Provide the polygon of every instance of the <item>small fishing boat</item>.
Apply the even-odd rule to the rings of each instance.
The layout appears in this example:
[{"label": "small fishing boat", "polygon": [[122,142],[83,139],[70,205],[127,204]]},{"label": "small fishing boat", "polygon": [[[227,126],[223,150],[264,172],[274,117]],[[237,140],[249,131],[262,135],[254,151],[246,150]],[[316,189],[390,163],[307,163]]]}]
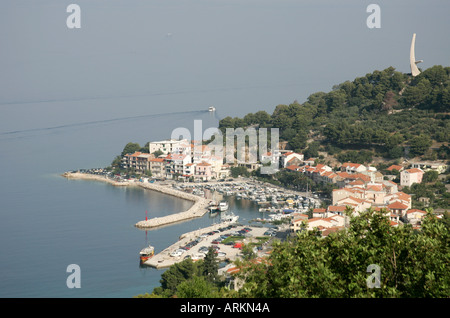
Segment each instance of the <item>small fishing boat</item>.
[{"label": "small fishing boat", "polygon": [[143,262],[147,261],[150,258],[154,255],[154,247],[149,245],[150,246],[148,246],[144,248],[140,251],[140,261]]}]

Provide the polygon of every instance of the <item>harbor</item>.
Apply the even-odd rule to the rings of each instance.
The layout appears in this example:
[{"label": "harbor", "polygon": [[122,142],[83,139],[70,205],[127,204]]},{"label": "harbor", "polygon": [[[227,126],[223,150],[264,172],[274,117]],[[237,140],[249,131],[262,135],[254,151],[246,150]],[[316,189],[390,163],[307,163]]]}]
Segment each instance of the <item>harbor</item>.
[{"label": "harbor", "polygon": [[194,203],[192,207],[185,211],[161,217],[157,217],[140,221],[135,224],[136,227],[141,228],[151,228],[165,225],[173,223],[180,222],[194,218],[203,216],[208,210],[209,200],[193,194],[178,190],[172,187],[149,182],[142,182],[136,179],[126,180],[111,179],[106,176],[87,173],[75,172],[66,172],[61,176],[71,179],[75,179],[94,180],[108,183],[115,186],[136,186],[174,196],[182,199],[191,201]]},{"label": "harbor", "polygon": [[[155,217],[137,222],[134,226],[142,230],[157,228],[203,216],[207,213],[220,219],[217,223],[182,234],[176,242],[157,253],[152,245],[148,245],[140,251],[140,265],[145,267],[166,268],[187,258],[197,261],[204,258],[209,248],[213,246],[219,261],[231,263],[242,256],[242,247],[249,244],[253,245],[253,252],[258,256],[263,256],[270,252],[270,243],[276,235],[281,240],[287,235],[289,227],[286,223],[275,228],[272,224],[276,221],[291,217],[293,212],[306,213],[308,209],[320,206],[320,199],[313,194],[297,192],[250,179],[243,179],[197,183],[169,181],[154,181],[147,179],[130,179],[112,178],[99,173],[75,172],[65,172],[62,176],[71,179],[82,179],[106,182],[114,186],[135,186],[162,193],[193,202],[192,206],[187,210],[160,217]],[[239,216],[230,211],[229,202],[249,200],[261,217],[249,220],[248,224],[238,222]]]},{"label": "harbor", "polygon": [[138,228],[148,229],[185,221],[191,219],[201,217],[210,211],[212,205],[217,205],[218,210],[224,211],[228,208],[221,209],[220,204],[225,203],[225,198],[233,196],[238,200],[250,200],[258,204],[262,217],[267,212],[269,216],[259,218],[255,221],[265,221],[270,222],[283,219],[293,212],[306,213],[312,208],[317,208],[321,206],[321,200],[316,193],[303,193],[285,189],[277,186],[243,178],[235,180],[231,179],[226,181],[215,181],[199,183],[168,181],[155,181],[147,179],[125,179],[116,177],[112,178],[107,175],[99,174],[95,171],[85,172],[74,171],[62,174],[62,176],[71,179],[79,179],[103,181],[115,186],[136,186],[170,195],[193,202],[192,206],[188,210],[160,217],[156,217],[139,221],[134,225]]},{"label": "harbor", "polygon": [[[267,227],[245,226],[234,222],[224,222],[200,229],[181,235],[178,241],[142,263],[142,265],[153,267],[158,269],[162,268],[166,268],[185,259],[190,258],[194,261],[203,259],[208,251],[209,247],[213,247],[219,260],[224,261],[232,262],[241,256],[242,247],[248,244],[259,244],[260,248],[255,247],[254,251],[258,256],[262,256],[268,252],[269,240],[265,240],[264,236],[274,231]],[[234,239],[227,242],[224,241],[228,238]],[[261,238],[264,242],[260,243]]]}]

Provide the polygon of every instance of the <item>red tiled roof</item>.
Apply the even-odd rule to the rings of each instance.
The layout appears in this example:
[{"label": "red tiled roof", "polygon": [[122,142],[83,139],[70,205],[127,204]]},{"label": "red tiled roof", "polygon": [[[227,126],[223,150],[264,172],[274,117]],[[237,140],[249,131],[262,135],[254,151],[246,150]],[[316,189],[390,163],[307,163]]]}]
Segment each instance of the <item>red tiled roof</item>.
[{"label": "red tiled roof", "polygon": [[347,163],[342,164],[342,167],[349,167],[356,168],[360,166],[361,166],[361,164],[355,163],[345,162]]},{"label": "red tiled roof", "polygon": [[343,206],[328,206],[328,211],[331,212],[341,212],[345,211],[345,208],[347,207]]},{"label": "red tiled roof", "polygon": [[407,211],[407,214],[412,213],[417,213],[415,212],[420,213],[426,214],[427,212],[422,210],[416,209],[411,209]]},{"label": "red tiled roof", "polygon": [[403,169],[403,167],[399,165],[391,165],[391,166],[386,169],[386,170],[391,171],[395,169],[395,170],[399,171]]},{"label": "red tiled roof", "polygon": [[414,168],[406,170],[408,173],[423,173],[423,170],[417,168]]},{"label": "red tiled roof", "polygon": [[397,201],[393,203],[388,205],[387,207],[390,209],[397,209],[404,210],[408,208],[408,206],[398,201]]}]

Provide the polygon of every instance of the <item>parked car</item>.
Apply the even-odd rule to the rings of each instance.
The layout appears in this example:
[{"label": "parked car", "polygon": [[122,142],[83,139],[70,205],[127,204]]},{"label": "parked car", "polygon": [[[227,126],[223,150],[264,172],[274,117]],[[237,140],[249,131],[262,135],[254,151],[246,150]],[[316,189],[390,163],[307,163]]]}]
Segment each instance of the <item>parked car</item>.
[{"label": "parked car", "polygon": [[174,251],[170,254],[170,256],[175,257],[181,256],[185,251],[181,249],[178,249]]}]

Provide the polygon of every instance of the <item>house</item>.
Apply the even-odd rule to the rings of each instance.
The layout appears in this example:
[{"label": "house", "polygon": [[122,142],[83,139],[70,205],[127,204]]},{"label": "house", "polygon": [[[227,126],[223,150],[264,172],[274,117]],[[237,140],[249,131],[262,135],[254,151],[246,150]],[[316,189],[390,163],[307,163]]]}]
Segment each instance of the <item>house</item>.
[{"label": "house", "polygon": [[398,191],[398,187],[397,183],[394,182],[389,180],[383,180],[379,182],[384,185],[384,186],[386,193],[389,194],[397,193]]},{"label": "house", "polygon": [[196,164],[194,163],[189,163],[185,165],[184,168],[183,176],[186,178],[194,177],[195,173]]},{"label": "house", "polygon": [[392,165],[385,170],[392,172],[394,170],[398,170],[396,171],[400,172],[405,169],[404,168],[404,167],[399,165]]},{"label": "house", "polygon": [[295,213],[292,218],[290,224],[290,228],[291,232],[295,232],[294,233],[300,230],[303,222],[307,223],[308,217],[308,215],[304,214]]},{"label": "house", "polygon": [[171,139],[167,140],[150,142],[149,145],[149,149],[150,153],[154,153],[154,152],[159,150],[160,151],[164,154],[175,153],[180,153],[180,149],[189,145],[189,141],[186,139],[178,140],[174,139]]},{"label": "house", "polygon": [[302,164],[304,159],[304,155],[299,153],[291,152],[288,152],[281,154],[280,158],[281,162],[281,166],[284,168],[288,166],[289,165],[298,165]]},{"label": "house", "polygon": [[147,153],[136,152],[132,154],[127,154],[123,156],[121,164],[123,168],[133,168],[137,171],[142,172],[146,171],[150,169],[149,165],[150,159],[154,158],[154,155]]},{"label": "house", "polygon": [[392,194],[390,194],[385,196],[385,205],[388,205],[395,202],[400,202],[408,207],[409,210],[411,207],[412,200],[411,199],[411,195],[407,194],[403,192],[400,191]]},{"label": "house", "polygon": [[170,154],[165,158],[166,164],[166,174],[167,178],[172,178],[177,175],[179,176],[184,175],[185,167],[188,163],[191,163],[191,157],[190,155],[182,154]]},{"label": "house", "polygon": [[409,222],[413,225],[420,224],[424,216],[425,217],[427,213],[427,212],[417,209],[411,209],[406,212],[406,217]]},{"label": "house", "polygon": [[211,157],[211,150],[209,146],[205,145],[192,145],[192,154],[193,162],[195,163],[199,163],[203,161],[209,161]]},{"label": "house", "polygon": [[342,188],[338,189],[333,189],[332,194],[332,205],[338,205],[338,202],[342,200],[351,196],[356,198],[363,199],[365,198],[364,194],[364,190],[352,188]]},{"label": "house", "polygon": [[341,170],[342,172],[353,173],[360,173],[366,171],[367,169],[364,165],[356,163],[353,163],[347,162],[343,164],[342,163]]},{"label": "house", "polygon": [[395,202],[390,204],[386,207],[393,213],[399,216],[403,217],[408,209],[408,206],[398,201]]},{"label": "house", "polygon": [[204,181],[208,181],[211,180],[212,174],[211,164],[210,164],[206,162],[203,162],[196,164],[194,178],[196,179],[200,179]]},{"label": "house", "polygon": [[327,216],[327,210],[323,208],[316,208],[314,209],[313,210],[313,218],[326,218]]},{"label": "house", "polygon": [[367,200],[358,198],[351,196],[348,197],[340,200],[339,200],[336,205],[341,206],[349,206],[353,208],[354,210],[353,212],[357,214],[366,210],[371,207],[371,202]]},{"label": "house", "polygon": [[276,151],[270,152],[266,152],[266,153],[261,155],[260,161],[262,164],[266,164],[268,163],[272,164],[276,164],[280,162],[280,157],[281,155],[279,151],[277,149]]},{"label": "house", "polygon": [[341,215],[343,216],[346,208],[346,206],[339,206],[330,205],[327,209],[328,215],[334,214]]},{"label": "house", "polygon": [[308,159],[303,161],[304,164],[307,165],[312,166],[314,165],[317,158],[310,158]]},{"label": "house", "polygon": [[410,187],[412,184],[417,183],[421,183],[422,181],[423,176],[424,172],[422,169],[416,168],[410,168],[412,169],[403,170],[400,174],[400,185],[402,186],[406,186]]},{"label": "house", "polygon": [[298,171],[300,170],[300,166],[296,165],[289,165],[291,166],[287,166],[286,169],[292,171]]},{"label": "house", "polygon": [[150,159],[149,166],[150,164],[150,169],[152,176],[153,177],[157,178],[161,178],[166,177],[165,159],[163,158],[152,158],[154,159]]},{"label": "house", "polygon": [[323,230],[328,228],[339,227],[343,227],[344,225],[345,219],[343,216],[337,215],[333,215],[333,216],[325,218],[312,218],[307,220],[307,229],[310,230],[317,228],[320,230]]},{"label": "house", "polygon": [[411,164],[411,168],[417,168],[426,171],[432,170],[436,171],[440,174],[444,173],[447,170],[448,166],[444,162],[436,161],[422,161],[418,162],[412,162]]},{"label": "house", "polygon": [[365,196],[366,200],[370,200],[373,204],[379,205],[384,204],[385,200],[385,197],[386,193],[385,188],[383,184],[368,184],[366,188],[365,189]]}]

